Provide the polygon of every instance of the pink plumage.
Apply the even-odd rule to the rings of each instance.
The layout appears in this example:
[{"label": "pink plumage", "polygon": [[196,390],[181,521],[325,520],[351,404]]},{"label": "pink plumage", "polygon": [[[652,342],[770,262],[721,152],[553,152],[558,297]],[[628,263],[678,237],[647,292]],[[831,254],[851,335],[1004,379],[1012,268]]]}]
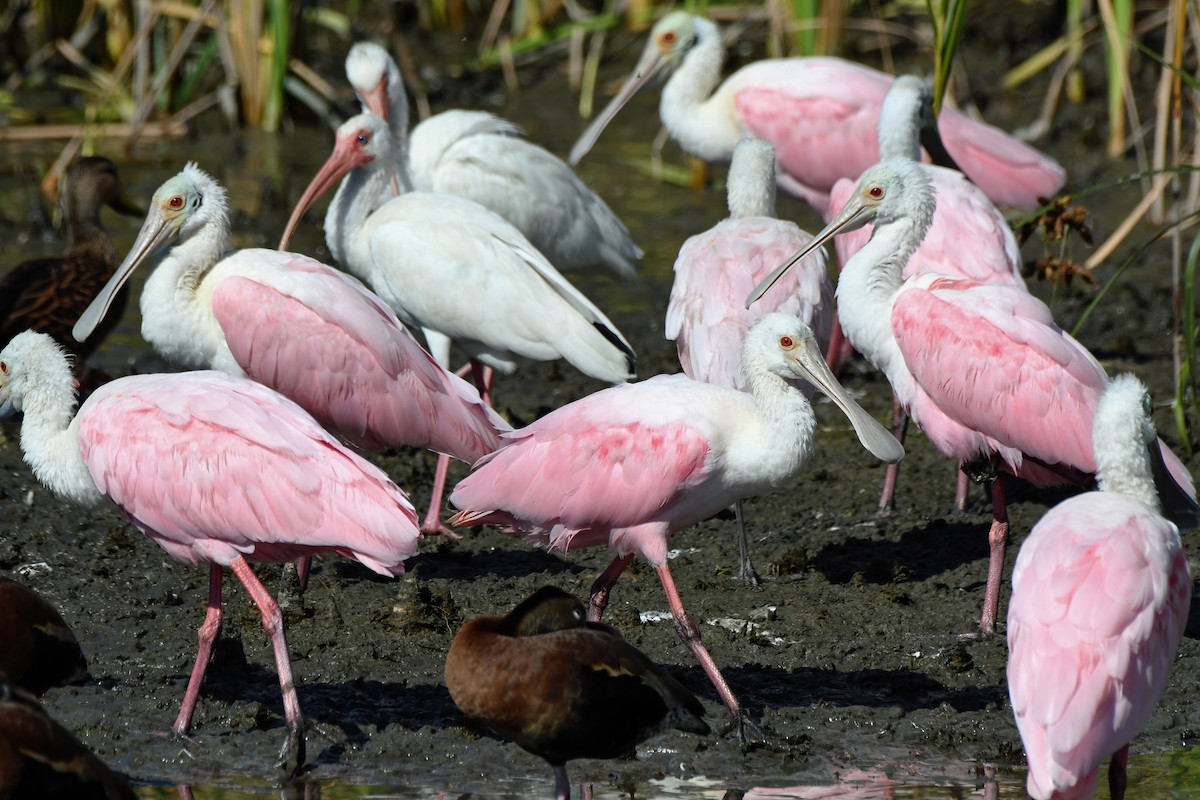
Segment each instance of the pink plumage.
[{"label": "pink plumage", "polygon": [[[1095,425],[1095,445],[1101,491],[1071,497],[1046,513],[1023,544],[1013,572],[1013,591],[1008,616],[1008,681],[1010,698],[1029,764],[1028,791],[1037,800],[1091,797],[1095,790],[1101,761],[1111,754],[1110,785],[1114,799],[1123,795],[1128,743],[1148,721],[1163,690],[1188,614],[1192,589],[1190,571],[1176,525],[1163,516],[1152,463],[1158,449],[1143,385],[1125,374],[1114,380],[1101,398]],[[1196,507],[1186,509],[1194,523]]]},{"label": "pink plumage", "polygon": [[[728,162],[738,140],[747,135],[766,139],[774,144],[779,165],[779,185],[826,215],[830,191],[839,178],[854,179],[882,157],[877,136],[880,109],[894,78],[864,65],[829,57],[766,59],[750,63],[720,82],[724,56],[719,28],[709,20],[679,10],[662,18],[654,27],[641,59],[622,90],[581,136],[571,152],[570,161],[577,164],[622,106],[664,66],[674,71],[663,90],[659,116],[670,133],[685,151],[708,162]],[[1065,171],[1052,159],[1007,133],[947,107],[938,116],[938,127],[948,152],[971,178],[997,203],[1036,208],[1040,198],[1056,195],[1065,180]]]}]

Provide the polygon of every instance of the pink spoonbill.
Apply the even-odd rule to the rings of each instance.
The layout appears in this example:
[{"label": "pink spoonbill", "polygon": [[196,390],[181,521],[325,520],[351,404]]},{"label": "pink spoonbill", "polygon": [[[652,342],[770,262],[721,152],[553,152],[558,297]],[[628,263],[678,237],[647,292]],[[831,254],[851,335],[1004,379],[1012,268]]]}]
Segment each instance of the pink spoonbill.
[{"label": "pink spoonbill", "polygon": [[[476,362],[507,374],[516,370],[518,356],[539,360],[565,359],[587,375],[613,383],[633,378],[635,358],[629,343],[595,305],[570,284],[520,232],[499,216],[470,200],[446,193],[412,192],[396,197],[376,208],[376,200],[386,192],[394,159],[394,139],[384,119],[361,113],[338,128],[334,151],[300,198],[284,233],[282,247],[313,200],[341,180],[324,220],[327,246],[342,265],[372,288],[406,324],[422,328],[433,357],[448,367],[452,340]],[[484,397],[490,400],[490,371],[482,381]]]},{"label": "pink spoonbill", "polygon": [[1092,797],[1103,758],[1112,755],[1109,772],[1110,797],[1124,797],[1129,742],[1148,721],[1165,686],[1188,615],[1193,587],[1188,562],[1174,519],[1194,528],[1200,519],[1200,510],[1166,471],[1150,414],[1150,399],[1143,384],[1131,375],[1120,375],[1107,386],[1097,405],[1093,427],[1098,491],[1077,495],[1052,508],[1034,527],[1016,559],[1008,618],[1008,688],[1029,766],[1027,789],[1035,800]]},{"label": "pink spoonbill", "polygon": [[[775,286],[761,302],[747,311],[743,302],[747,293],[785,259],[807,245],[812,237],[791,222],[775,219],[775,160],[771,143],[747,136],[735,148],[727,184],[730,217],[709,230],[686,240],[673,267],[675,276],[666,315],[665,336],[675,341],[684,374],[695,380],[745,390],[749,389],[740,369],[742,343],[752,324],[769,312],[793,314],[812,329],[820,351],[827,352],[830,330],[835,317],[833,296],[822,251],[814,252],[787,274],[787,283]],[[741,500],[735,503],[741,560],[737,577],[753,584],[758,580],[750,560]],[[813,388],[805,383],[798,387],[811,399]]]},{"label": "pink spoonbill", "polygon": [[252,571],[248,560],[280,562],[322,552],[342,554],[385,576],[402,573],[404,560],[417,552],[416,516],[406,496],[384,473],[345,447],[296,404],[254,381],[213,371],[123,377],[99,387],[73,415],[75,400],[70,363],[60,347],[46,334],[25,331],[0,352],[0,411],[24,411],[20,446],[37,479],[59,497],[89,507],[108,497],[139,529],[181,563],[209,563],[208,609],[199,633],[199,651],[173,732],[186,735],[222,620],[222,570],[227,565],[256,602],[273,645],[288,732],[281,758],[295,767],[304,761],[304,728],[279,607]]},{"label": "pink spoonbill", "polygon": [[[1006,220],[984,192],[957,170],[923,164],[934,194],[935,208],[929,230],[902,270],[903,279],[922,273],[936,273],[986,283],[1025,288],[1019,244]],[[936,130],[931,86],[913,75],[896,77],[884,100],[879,119],[879,148],[884,160],[897,157],[920,161],[921,131]],[[844,265],[871,238],[870,224],[834,238],[839,264]],[[836,217],[854,190],[854,181],[843,177],[832,187],[830,214]],[[892,509],[899,465],[889,465],[879,504],[881,512]],[[903,442],[907,419],[897,398],[892,428]],[[965,508],[968,477],[960,471],[955,508]],[[842,340],[840,326],[835,326],[834,347],[840,351]],[[841,352],[830,353],[835,374]]]},{"label": "pink spoonbill", "polygon": [[408,132],[407,98],[402,76],[387,50],[373,43],[359,42],[352,47],[346,59],[346,73],[365,111],[388,120],[394,138],[399,182],[419,191],[443,192],[468,198],[500,215],[522,232],[545,257],[561,271],[602,265],[625,277],[632,277],[643,253],[612,209],[576,175],[572,168],[544,148],[525,139],[519,126],[486,112],[454,109],[435,114]]},{"label": "pink spoonbill", "polygon": [[[227,192],[217,181],[192,163],[156,191],[147,218],[128,256],[76,325],[75,337],[83,341],[107,312],[110,301],[138,267],[164,248],[170,248],[146,281],[141,297],[142,335],[164,358],[190,368],[210,368],[257,380],[297,402],[324,425],[355,446],[371,451],[396,446],[424,447],[471,463],[499,445],[499,433],[511,427],[484,403],[473,386],[440,367],[382,301],[352,277],[303,255],[257,248],[231,250]],[[437,530],[445,472],[439,470],[423,530]]]},{"label": "pink spoonbill", "polygon": [[[718,25],[702,17],[675,10],[653,26],[645,51],[624,87],[582,135],[570,153],[569,163],[578,163],[623,105],[665,66],[673,72],[662,92],[659,115],[670,134],[684,150],[707,162],[727,163],[738,140],[748,134],[769,140],[776,146],[780,187],[827,215],[830,190],[839,178],[855,178],[881,158],[877,132],[881,105],[894,78],[862,65],[832,57],[762,59],[745,66],[720,83],[724,55]],[[952,108],[943,109],[937,123],[949,156],[997,203],[1026,207],[1039,206],[1038,198],[1053,196],[1063,184],[1066,172],[1052,159],[997,128],[972,120]]]},{"label": "pink spoonbill", "polygon": [[[836,291],[839,323],[852,345],[886,375],[902,405],[939,450],[991,485],[994,519],[989,533],[990,557],[980,633],[994,633],[1006,543],[1009,529],[1002,472],[1009,472],[1039,486],[1062,484],[1090,485],[1096,468],[1091,443],[1096,402],[1109,380],[1102,367],[1084,347],[1054,324],[1049,308],[1023,289],[925,273],[902,280],[902,270],[929,228],[935,207],[929,177],[917,162],[896,157],[865,171],[843,209],[796,258],[802,257],[839,232],[874,223],[872,239],[843,266]],[[1194,492],[1185,468],[1164,446],[1164,455],[1178,480]],[[786,261],[746,299],[749,306],[790,266]]]},{"label": "pink spoonbill", "polygon": [[693,380],[683,375],[660,375],[645,381],[611,387],[561,407],[526,427],[506,434],[501,448],[480,461],[451,494],[451,504],[462,510],[451,519],[452,524],[492,524],[524,532],[552,550],[607,545],[618,553],[594,585],[590,618],[598,621],[612,585],[636,553],[653,565],[663,586],[679,634],[701,664],[745,738],[747,733],[741,707],[685,612],[666,557],[669,535],[710,517],[740,499],[772,492],[789,482],[809,460],[814,446],[815,419],[810,403],[791,381],[805,379],[830,397],[850,419],[862,444],[876,457],[890,461],[903,457],[901,445],[846,394],[826,366],[811,329],[794,317],[777,313],[764,316],[744,339],[741,364],[749,392]]}]

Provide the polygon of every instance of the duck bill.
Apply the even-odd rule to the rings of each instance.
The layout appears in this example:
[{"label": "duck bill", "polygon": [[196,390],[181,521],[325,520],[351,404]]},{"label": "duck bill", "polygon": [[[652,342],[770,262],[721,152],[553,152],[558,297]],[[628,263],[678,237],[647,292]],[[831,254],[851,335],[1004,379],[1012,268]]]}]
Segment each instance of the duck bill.
[{"label": "duck bill", "polygon": [[77,341],[84,343],[107,314],[114,298],[140,264],[173,241],[180,228],[172,220],[153,208],[143,225],[130,251],[113,275],[87,308],[73,327],[72,334]]},{"label": "duck bill", "polygon": [[116,212],[126,216],[137,217],[145,217],[146,211],[136,203],[126,194],[122,190],[108,205]]},{"label": "duck bill", "polygon": [[855,193],[842,210],[826,227],[819,232],[809,244],[778,267],[754,288],[745,301],[745,308],[749,309],[751,305],[765,295],[791,267],[819,248],[837,234],[854,230],[861,227],[869,222],[868,208]]},{"label": "duck bill", "polygon": [[652,37],[633,72],[620,91],[594,120],[576,142],[569,154],[569,163],[574,166],[588,153],[609,123],[637,92],[659,72],[666,63]]},{"label": "duck bill", "polygon": [[1171,473],[1163,457],[1161,440],[1156,439],[1147,446],[1153,480],[1156,488],[1163,516],[1172,521],[1182,531],[1188,531],[1200,528],[1200,506],[1189,492],[1187,487],[1182,486]]},{"label": "duck bill", "polygon": [[938,129],[936,118],[933,121],[923,127],[920,133],[920,143],[930,157],[933,164],[958,171],[964,172],[957,163],[946,147]]},{"label": "duck bill", "polygon": [[802,350],[795,356],[802,377],[834,402],[850,421],[862,446],[878,459],[888,463],[898,462],[905,454],[903,447],[893,435],[852,399],[827,366],[814,338],[809,337],[801,343]]},{"label": "duck bill", "polygon": [[370,161],[370,157],[364,155],[339,141],[331,155],[312,180],[300,198],[286,226],[278,250],[286,250],[291,237],[300,220],[314,201],[337,183],[353,169]]}]

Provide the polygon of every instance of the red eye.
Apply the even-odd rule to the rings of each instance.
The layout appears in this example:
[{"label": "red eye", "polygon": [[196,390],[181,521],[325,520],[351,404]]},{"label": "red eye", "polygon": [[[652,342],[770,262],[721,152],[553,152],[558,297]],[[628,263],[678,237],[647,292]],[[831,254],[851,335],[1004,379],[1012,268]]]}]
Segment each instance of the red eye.
[{"label": "red eye", "polygon": [[8,366],[6,362],[0,361],[0,373],[4,374],[8,374]]},{"label": "red eye", "polygon": [[662,34],[660,41],[665,44],[673,44],[677,37],[676,33],[672,31],[669,31]]},{"label": "red eye", "polygon": [[873,185],[868,188],[867,193],[872,199],[879,199],[883,197],[884,193],[883,187],[878,185]]},{"label": "red eye", "polygon": [[178,209],[183,207],[184,203],[183,197],[179,195],[174,195],[167,202],[167,206],[173,209]]},{"label": "red eye", "polygon": [[781,347],[788,349],[793,348],[794,344],[792,337],[784,335],[779,340]]}]

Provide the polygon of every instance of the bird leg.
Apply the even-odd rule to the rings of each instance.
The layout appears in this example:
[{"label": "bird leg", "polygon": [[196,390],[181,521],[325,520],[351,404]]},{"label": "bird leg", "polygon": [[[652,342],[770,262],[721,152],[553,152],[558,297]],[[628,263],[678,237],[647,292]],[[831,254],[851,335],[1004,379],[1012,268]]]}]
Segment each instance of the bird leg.
[{"label": "bird leg", "polygon": [[748,538],[744,523],[743,506],[743,500],[735,501],[734,509],[738,530],[738,537],[740,556],[740,565],[736,578],[751,586],[758,586],[762,583],[752,564],[749,553]]},{"label": "bird leg", "polygon": [[254,573],[243,556],[238,556],[230,564],[231,569],[240,580],[260,610],[263,618],[263,625],[272,642],[283,699],[285,717],[289,731],[288,736],[280,753],[280,765],[292,774],[303,765],[305,758],[305,746],[304,725],[294,681],[284,631],[283,617],[278,605]]},{"label": "bird leg", "polygon": [[597,579],[593,582],[587,618],[588,622],[599,622],[607,604],[610,590],[632,559],[633,553],[617,556]]},{"label": "bird leg", "polygon": [[[887,465],[885,479],[878,506],[878,512],[882,515],[890,514],[894,507],[894,495],[898,478],[899,466],[898,461]],[[892,432],[897,441],[903,444],[905,438],[909,418],[898,397],[893,392],[893,419]]]},{"label": "bird leg", "polygon": [[965,511],[968,499],[970,479],[960,466],[956,471],[957,473],[957,480],[954,510],[958,512]]},{"label": "bird leg", "polygon": [[1110,762],[1108,776],[1111,800],[1123,800],[1127,786],[1127,764],[1130,745],[1126,744],[1113,753]]},{"label": "bird leg", "polygon": [[835,314],[831,329],[830,336],[825,357],[826,362],[831,372],[836,376],[843,360],[842,351],[844,347],[845,337],[839,321]]},{"label": "bird leg", "polygon": [[444,454],[439,454],[429,508],[425,518],[420,527],[420,533],[424,535],[441,533],[452,538],[459,538],[458,534],[441,521],[440,514],[445,485],[447,479],[449,464],[449,457]]},{"label": "bird leg", "polygon": [[221,565],[210,563],[210,582],[208,603],[205,618],[198,631],[199,647],[197,657],[185,692],[185,696],[178,717],[172,729],[177,736],[186,736],[198,701],[199,693],[207,667],[212,657],[213,647],[222,626],[222,592],[223,574]]},{"label": "bird leg", "polygon": [[988,536],[990,550],[988,572],[983,609],[979,627],[979,634],[987,636],[995,633],[1006,545],[1009,533],[1009,523],[1003,477],[997,474],[990,484],[993,508],[993,520]]},{"label": "bird leg", "polygon": [[469,363],[455,372],[459,377],[463,377],[469,371],[475,384],[479,391],[482,399],[489,406],[493,406],[491,396],[491,389],[494,378],[494,369],[472,358]]},{"label": "bird leg", "polygon": [[553,767],[555,782],[555,796],[556,800],[570,800],[570,786],[565,764],[560,764]]},{"label": "bird leg", "polygon": [[743,745],[748,745],[753,740],[762,740],[762,733],[745,715],[737,698],[733,693],[707,649],[702,643],[699,631],[687,616],[668,565],[665,561],[656,570],[665,591],[678,634],[683,642],[692,652],[710,679],[722,701],[729,711],[738,730],[739,739]]}]

